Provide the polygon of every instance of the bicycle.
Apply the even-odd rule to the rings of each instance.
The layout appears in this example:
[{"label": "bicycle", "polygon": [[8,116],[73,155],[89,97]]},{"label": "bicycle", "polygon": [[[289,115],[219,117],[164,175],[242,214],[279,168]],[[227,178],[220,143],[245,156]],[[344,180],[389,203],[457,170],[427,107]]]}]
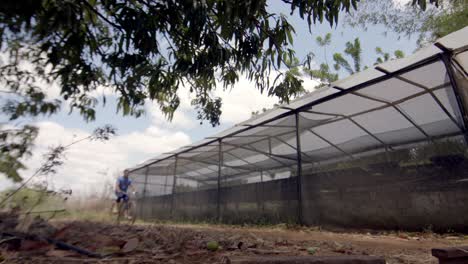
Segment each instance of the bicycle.
[{"label": "bicycle", "polygon": [[136,204],[135,202],[136,192],[133,192],[131,196],[129,195],[128,199],[123,199],[118,203],[117,204],[117,217],[116,221],[118,225],[119,224],[124,221],[128,221],[130,225],[131,224],[135,224],[134,223],[136,219]]}]

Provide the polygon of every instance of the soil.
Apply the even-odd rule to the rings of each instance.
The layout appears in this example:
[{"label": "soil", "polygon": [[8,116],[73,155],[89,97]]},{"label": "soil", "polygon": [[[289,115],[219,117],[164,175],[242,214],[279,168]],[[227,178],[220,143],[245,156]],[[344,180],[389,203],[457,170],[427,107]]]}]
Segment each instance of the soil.
[{"label": "soil", "polygon": [[[437,263],[437,259],[431,257],[430,249],[437,247],[468,245],[468,236],[458,234],[410,233],[401,232],[385,233],[374,233],[359,232],[351,233],[324,231],[311,228],[302,228],[292,229],[285,226],[267,227],[241,227],[210,225],[167,224],[144,224],[126,225],[81,221],[72,222],[61,221],[52,223],[56,230],[53,238],[84,249],[106,255],[106,258],[91,258],[68,251],[58,250],[50,245],[39,246],[35,244],[13,250],[2,249],[0,257],[4,259],[4,263],[174,263],[225,263],[228,258],[260,255],[303,256],[313,254],[319,256],[354,255],[368,255],[384,257],[389,264],[398,263]],[[220,245],[217,250],[209,250],[206,245],[210,242]]]}]

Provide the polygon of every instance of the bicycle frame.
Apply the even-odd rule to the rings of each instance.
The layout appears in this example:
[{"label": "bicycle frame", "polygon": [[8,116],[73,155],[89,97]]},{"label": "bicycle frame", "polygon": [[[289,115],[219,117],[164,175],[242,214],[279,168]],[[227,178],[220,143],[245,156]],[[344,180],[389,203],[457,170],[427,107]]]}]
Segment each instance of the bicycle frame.
[{"label": "bicycle frame", "polygon": [[120,223],[122,219],[129,219],[132,225],[134,223],[136,216],[135,212],[134,211],[136,207],[135,200],[136,200],[135,195],[130,196],[129,194],[128,196],[128,200],[123,200],[119,203],[117,205],[117,224],[119,224]]}]

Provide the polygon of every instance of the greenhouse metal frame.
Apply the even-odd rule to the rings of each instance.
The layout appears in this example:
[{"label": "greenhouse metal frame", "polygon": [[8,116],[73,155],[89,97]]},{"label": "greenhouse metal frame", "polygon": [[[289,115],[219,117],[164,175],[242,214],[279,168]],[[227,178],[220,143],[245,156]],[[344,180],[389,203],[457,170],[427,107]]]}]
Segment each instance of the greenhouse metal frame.
[{"label": "greenhouse metal frame", "polygon": [[[409,213],[392,204],[373,192],[380,187],[383,193],[399,196],[403,187],[413,186],[408,193],[418,194],[413,203],[425,203],[424,199],[441,190],[439,178],[449,185],[445,202],[453,204],[450,199],[468,201],[468,197],[459,195],[467,190],[464,172],[466,141],[468,89],[467,79],[468,59],[468,27],[438,40],[435,44],[425,48],[406,58],[389,61],[323,87],[288,104],[276,107],[211,137],[149,160],[130,169],[132,179],[139,190],[139,215],[143,218],[166,218],[226,221],[238,217],[245,222],[266,218],[277,222],[292,221],[302,224],[331,224],[346,225],[346,218],[365,222],[363,226],[386,225],[413,226],[438,212]],[[367,197],[356,203],[375,200],[375,210],[369,213],[363,207],[358,217],[352,213],[360,207],[348,201],[360,196]],[[396,209],[387,219],[380,219],[377,215],[381,206]],[[459,172],[450,170],[450,175],[445,177],[447,164]],[[406,220],[396,220],[400,214],[409,215]],[[455,210],[468,210],[467,206],[460,204]],[[323,208],[336,208],[332,216]],[[431,186],[422,191],[420,186]],[[448,225],[460,226],[459,222]]]}]

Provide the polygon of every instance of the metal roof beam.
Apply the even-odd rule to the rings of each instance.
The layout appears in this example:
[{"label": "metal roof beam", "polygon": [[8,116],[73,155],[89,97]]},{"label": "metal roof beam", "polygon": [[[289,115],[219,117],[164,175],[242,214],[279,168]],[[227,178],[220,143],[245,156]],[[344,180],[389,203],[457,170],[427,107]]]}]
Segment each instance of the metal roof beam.
[{"label": "metal roof beam", "polygon": [[[422,89],[426,91],[430,94],[433,99],[441,109],[461,131],[465,130],[450,113],[447,109],[432,91],[427,87],[423,85],[410,80],[401,76],[395,76],[395,78],[399,80],[407,83]],[[375,69],[380,71],[386,74],[389,74],[389,72],[382,68],[378,66]]]},{"label": "metal roof beam", "polygon": [[[379,77],[360,83],[340,92],[335,93],[318,99],[305,104],[298,108],[278,115],[276,116],[258,123],[258,124],[235,131],[221,138],[229,137],[229,136],[241,133],[255,127],[260,126],[281,118],[289,116],[295,113],[303,110],[308,109],[315,105],[328,101],[329,101],[347,94],[369,86],[391,78],[395,75],[399,75],[424,66],[429,64],[439,59],[441,54],[436,54],[426,58],[418,62],[400,69],[396,71],[389,75],[386,75]],[[212,140],[196,146],[192,146],[186,149],[179,152],[178,154],[186,152],[200,147],[205,146],[217,141],[216,138]],[[171,158],[173,158],[176,154],[170,156],[159,159],[155,161],[144,166],[143,167]],[[141,168],[136,168],[131,170],[133,171]]]},{"label": "metal roof beam", "polygon": [[279,163],[283,163],[280,161],[278,161],[278,158],[292,160],[296,161],[296,159],[284,156],[273,154],[268,153],[254,148],[253,147],[251,148],[230,143],[224,142],[224,144],[232,146],[236,146],[236,147],[258,153],[266,156],[279,162]]}]

